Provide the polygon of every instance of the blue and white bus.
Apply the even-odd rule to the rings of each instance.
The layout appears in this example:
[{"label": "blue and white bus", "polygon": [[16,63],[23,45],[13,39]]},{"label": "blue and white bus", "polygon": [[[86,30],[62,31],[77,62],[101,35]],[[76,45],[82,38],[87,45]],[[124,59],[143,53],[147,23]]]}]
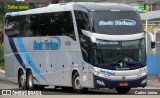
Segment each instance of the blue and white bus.
[{"label": "blue and white bus", "polygon": [[[24,11],[7,13],[5,17],[5,34],[4,38],[5,58],[5,67],[7,79],[13,82],[18,83],[20,88],[31,90],[37,88],[43,88],[46,86],[53,85],[56,87],[72,87],[75,92],[80,93],[84,92],[91,88],[99,89],[100,88],[115,88],[118,93],[128,93],[131,88],[144,87],[147,85],[147,77],[146,54],[146,46],[145,40],[146,32],[144,32],[139,14],[131,7],[125,4],[107,3],[67,3],[65,4],[55,4],[44,7]],[[153,41],[154,43],[154,39],[152,36]],[[152,34],[148,32],[151,36]]]}]

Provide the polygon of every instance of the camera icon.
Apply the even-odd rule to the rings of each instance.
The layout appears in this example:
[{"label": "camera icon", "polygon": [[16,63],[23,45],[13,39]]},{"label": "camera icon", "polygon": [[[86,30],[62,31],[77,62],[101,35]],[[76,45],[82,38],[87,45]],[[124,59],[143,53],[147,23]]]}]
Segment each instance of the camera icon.
[{"label": "camera icon", "polygon": [[2,90],[2,95],[11,95],[11,90]]}]

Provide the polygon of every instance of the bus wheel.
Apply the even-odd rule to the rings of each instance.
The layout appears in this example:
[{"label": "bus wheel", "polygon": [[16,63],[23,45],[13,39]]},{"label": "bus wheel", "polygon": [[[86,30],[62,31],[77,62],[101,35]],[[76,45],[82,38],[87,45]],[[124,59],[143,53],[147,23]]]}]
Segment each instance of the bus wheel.
[{"label": "bus wheel", "polygon": [[29,71],[27,75],[27,85],[29,90],[31,90],[35,89],[35,86],[33,80],[33,75],[31,71]]},{"label": "bus wheel", "polygon": [[82,88],[81,86],[80,77],[77,71],[73,76],[72,81],[73,88],[74,92],[79,93],[84,93],[88,91],[88,89],[86,88]]},{"label": "bus wheel", "polygon": [[19,81],[18,80],[19,88],[24,89],[24,90],[28,88],[27,87],[25,75],[23,71],[20,71],[19,76],[18,78],[20,79],[18,79]]},{"label": "bus wheel", "polygon": [[130,88],[116,88],[116,91],[120,94],[127,94],[130,90]]}]

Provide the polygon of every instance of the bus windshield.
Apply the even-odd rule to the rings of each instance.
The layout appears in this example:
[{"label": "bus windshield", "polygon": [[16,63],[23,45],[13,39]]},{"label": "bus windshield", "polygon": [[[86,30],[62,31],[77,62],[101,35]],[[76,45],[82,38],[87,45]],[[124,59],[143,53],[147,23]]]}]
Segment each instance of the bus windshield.
[{"label": "bus windshield", "polygon": [[109,41],[97,40],[96,45],[95,53],[96,55],[95,62],[96,62],[95,66],[98,67],[109,69],[115,70],[124,69],[128,70],[130,69],[134,69],[142,67],[146,66],[145,65],[145,40],[143,39],[138,39],[140,40],[126,41]]},{"label": "bus windshield", "polygon": [[91,27],[93,33],[94,32],[104,34],[117,35],[121,35],[134,34],[143,32],[143,30],[141,20],[139,15],[138,12],[134,11],[94,11],[90,12],[90,13],[93,24]]}]

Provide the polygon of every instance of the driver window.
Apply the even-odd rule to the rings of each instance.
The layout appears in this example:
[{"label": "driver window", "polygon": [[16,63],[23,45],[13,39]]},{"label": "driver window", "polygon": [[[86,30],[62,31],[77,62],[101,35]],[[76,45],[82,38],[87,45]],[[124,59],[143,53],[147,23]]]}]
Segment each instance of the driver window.
[{"label": "driver window", "polygon": [[84,61],[89,62],[90,56],[90,51],[89,53],[90,49],[90,43],[89,45],[90,41],[90,38],[83,35],[82,30],[89,30],[89,18],[87,13],[80,11],[75,11],[75,13],[74,11],[75,15],[77,26],[79,37],[81,48],[82,54]]},{"label": "driver window", "polygon": [[85,12],[79,11],[75,11],[75,16],[78,30],[78,33],[81,33],[82,28],[84,30],[89,30],[90,26],[89,28],[89,18],[87,13]]}]

